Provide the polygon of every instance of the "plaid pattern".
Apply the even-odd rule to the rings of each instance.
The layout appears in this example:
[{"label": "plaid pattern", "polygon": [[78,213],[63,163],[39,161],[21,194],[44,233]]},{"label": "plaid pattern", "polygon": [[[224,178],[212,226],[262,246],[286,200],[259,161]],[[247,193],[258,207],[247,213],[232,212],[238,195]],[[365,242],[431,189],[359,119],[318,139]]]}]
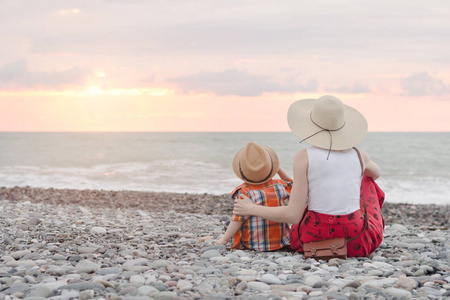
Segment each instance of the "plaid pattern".
[{"label": "plaid pattern", "polygon": [[[245,220],[240,229],[233,237],[233,248],[238,249],[246,248],[261,251],[273,251],[289,245],[289,225],[285,223],[279,223],[271,221],[255,216],[251,216],[246,218],[241,216],[233,215],[232,220],[237,221]],[[285,200],[289,198],[289,194],[293,183],[292,179],[286,181],[278,179],[272,179],[265,183],[258,185],[250,185],[246,183],[239,186],[231,193],[234,199],[239,198],[239,195],[245,195],[250,198],[253,203],[260,205],[274,207],[285,205]]]}]

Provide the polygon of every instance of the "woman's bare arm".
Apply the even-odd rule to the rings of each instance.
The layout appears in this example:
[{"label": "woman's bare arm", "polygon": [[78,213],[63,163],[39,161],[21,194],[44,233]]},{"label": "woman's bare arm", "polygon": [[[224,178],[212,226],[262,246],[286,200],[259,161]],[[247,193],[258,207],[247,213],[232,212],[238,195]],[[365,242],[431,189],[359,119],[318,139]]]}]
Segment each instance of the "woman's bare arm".
[{"label": "woman's bare arm", "polygon": [[375,180],[380,177],[381,174],[378,165],[370,159],[369,155],[365,152],[364,151],[360,151],[364,166],[363,174],[367,176],[371,177]]},{"label": "woman's bare arm", "polygon": [[308,186],[307,175],[308,159],[306,150],[301,150],[296,155],[294,159],[294,181],[290,196],[289,202],[287,206],[275,207],[269,207],[256,205],[252,203],[250,199],[246,198],[242,199],[236,199],[233,214],[245,216],[255,215],[275,222],[284,223],[289,223],[293,224],[298,223],[301,219],[307,202]]}]

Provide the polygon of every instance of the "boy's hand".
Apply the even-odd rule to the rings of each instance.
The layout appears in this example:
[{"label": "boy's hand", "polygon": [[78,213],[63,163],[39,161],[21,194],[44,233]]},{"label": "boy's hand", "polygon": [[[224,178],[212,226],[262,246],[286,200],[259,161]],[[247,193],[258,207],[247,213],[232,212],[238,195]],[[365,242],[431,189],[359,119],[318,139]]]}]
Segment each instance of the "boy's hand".
[{"label": "boy's hand", "polygon": [[216,245],[226,245],[228,241],[229,240],[225,240],[223,236],[222,238],[221,238],[216,241]]}]

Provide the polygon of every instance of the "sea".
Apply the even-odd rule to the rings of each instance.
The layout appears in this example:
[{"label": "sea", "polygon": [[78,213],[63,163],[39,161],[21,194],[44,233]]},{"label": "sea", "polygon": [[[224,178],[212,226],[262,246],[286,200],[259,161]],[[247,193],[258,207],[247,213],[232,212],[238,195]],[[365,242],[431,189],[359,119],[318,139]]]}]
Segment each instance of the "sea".
[{"label": "sea", "polygon": [[[282,167],[291,175],[293,158],[296,152],[308,146],[306,143],[299,143],[299,139],[289,132],[227,132],[113,133],[24,133],[0,132],[0,186],[9,187],[27,187],[111,190],[124,190],[210,194],[218,195],[229,193],[242,182],[232,172],[231,163],[236,153],[250,141],[269,146],[277,152]],[[450,133],[403,133],[369,132],[358,148],[368,152],[372,160],[380,166],[382,176],[376,181],[385,192],[387,202],[397,203],[450,205]]]}]

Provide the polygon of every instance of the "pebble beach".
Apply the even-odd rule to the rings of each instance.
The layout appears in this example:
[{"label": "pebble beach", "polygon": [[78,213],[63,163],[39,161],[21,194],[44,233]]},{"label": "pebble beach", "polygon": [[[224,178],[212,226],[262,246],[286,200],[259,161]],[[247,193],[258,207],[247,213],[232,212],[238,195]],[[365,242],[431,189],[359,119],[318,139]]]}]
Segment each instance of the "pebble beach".
[{"label": "pebble beach", "polygon": [[449,206],[396,204],[386,203],[383,208],[386,224],[383,244],[367,258],[332,259],[328,262],[305,259],[302,254],[288,251],[260,252],[245,250],[231,250],[224,246],[215,246],[215,240],[222,234],[231,214],[232,202],[228,195],[157,193],[147,192],[21,188],[0,188],[0,300],[7,299],[187,299],[448,299],[450,295],[450,261]]}]

